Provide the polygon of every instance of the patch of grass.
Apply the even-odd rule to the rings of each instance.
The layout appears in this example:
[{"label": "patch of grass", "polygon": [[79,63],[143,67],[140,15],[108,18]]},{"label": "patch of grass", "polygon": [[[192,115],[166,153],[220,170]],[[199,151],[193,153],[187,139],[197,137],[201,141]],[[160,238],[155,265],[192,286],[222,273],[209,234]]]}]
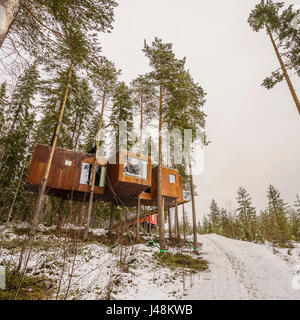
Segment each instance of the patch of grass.
[{"label": "patch of grass", "polygon": [[[14,240],[10,240],[0,241],[0,246],[3,248],[10,250],[16,249],[20,249],[22,246],[24,242],[24,240],[18,239],[12,239]],[[38,239],[33,242],[33,247],[41,248],[42,249],[46,249],[46,250],[52,247],[53,245],[50,241],[42,240],[38,240]]]},{"label": "patch of grass", "polygon": [[14,234],[19,236],[26,235],[27,233],[28,228],[27,230],[27,228],[23,228],[17,227],[14,226],[12,230]]},{"label": "patch of grass", "polygon": [[195,271],[203,271],[207,269],[208,269],[208,264],[206,260],[199,258],[193,258],[192,256],[179,253],[175,254],[167,253],[163,253],[159,252],[161,253],[155,253],[154,256],[161,266],[165,266],[170,268],[171,269],[180,268],[184,267]]},{"label": "patch of grass", "polygon": [[[39,278],[25,275],[16,300],[45,300],[51,298],[53,291],[53,287],[49,288],[45,288],[45,282],[50,280],[43,278]],[[0,290],[0,300],[12,300],[18,287],[21,275],[13,271],[7,270],[6,275],[6,290]]]}]

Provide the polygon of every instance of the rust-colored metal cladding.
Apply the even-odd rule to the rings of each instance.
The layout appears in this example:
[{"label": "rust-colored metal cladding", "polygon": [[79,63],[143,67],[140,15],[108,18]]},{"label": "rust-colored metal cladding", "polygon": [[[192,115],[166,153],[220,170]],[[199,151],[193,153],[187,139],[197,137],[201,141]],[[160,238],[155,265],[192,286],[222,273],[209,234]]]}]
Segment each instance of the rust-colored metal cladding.
[{"label": "rust-colored metal cladding", "polygon": [[[125,150],[121,150],[108,159],[97,157],[97,167],[94,196],[93,200],[97,201],[101,200],[115,203],[119,205],[132,206],[136,206],[139,193],[142,205],[157,206],[157,176],[158,170],[157,166],[151,169],[151,158],[147,156],[141,155]],[[91,187],[92,176],[94,161],[94,155],[60,148],[56,148],[50,170],[49,178],[47,182],[47,194],[76,201],[88,201]],[[37,192],[38,188],[42,181],[50,152],[50,147],[45,145],[38,144],[35,148],[32,158],[26,182],[26,190]],[[178,204],[184,203],[182,192],[182,186],[181,179],[176,169],[166,167],[162,167],[162,194],[164,198],[165,206],[170,205],[178,198]]]},{"label": "rust-colored metal cladding", "polygon": [[[49,178],[47,182],[47,194],[60,197],[67,199],[72,199],[78,201],[87,200],[89,196],[90,188],[91,172],[94,161],[94,156],[90,154],[58,148],[56,147],[50,170]],[[50,147],[45,145],[38,144],[35,148],[32,158],[26,182],[26,189],[32,191],[37,191],[38,187],[41,183],[46,168],[46,164],[50,153]],[[104,195],[105,174],[107,165],[107,160],[104,158],[99,158],[96,163],[97,167],[97,184],[95,187],[95,200],[101,199]]]},{"label": "rust-colored metal cladding", "polygon": [[[190,201],[185,200],[183,196],[183,191],[182,178],[179,174],[178,176],[177,191],[178,198],[177,196],[177,205],[185,204],[186,203]],[[176,203],[174,202],[176,201],[172,201],[169,205],[170,207],[174,207]]]},{"label": "rust-colored metal cladding", "polygon": [[105,193],[110,194],[122,202],[130,203],[133,199],[135,202],[138,195],[151,186],[151,158],[147,156],[141,155],[125,150],[121,150],[108,159],[108,166]]},{"label": "rust-colored metal cladding", "polygon": [[[181,180],[177,170],[172,168],[162,166],[162,196],[164,197],[164,201],[166,206],[172,203],[176,199],[179,197],[182,192],[182,183],[180,186],[179,184]],[[154,167],[152,170],[152,175],[151,188],[147,190],[141,194],[141,204],[144,205],[153,205],[153,206],[157,205],[157,189],[158,167]],[[181,190],[179,189],[181,185]]]}]

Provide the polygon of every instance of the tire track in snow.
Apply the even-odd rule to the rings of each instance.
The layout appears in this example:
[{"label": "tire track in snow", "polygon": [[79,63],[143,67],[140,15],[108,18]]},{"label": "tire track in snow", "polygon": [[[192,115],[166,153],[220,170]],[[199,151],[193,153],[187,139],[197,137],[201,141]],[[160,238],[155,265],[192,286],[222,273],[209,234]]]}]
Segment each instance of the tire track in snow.
[{"label": "tire track in snow", "polygon": [[205,259],[209,262],[209,271],[198,274],[198,279],[194,281],[193,287],[188,289],[186,299],[272,299],[300,299],[300,290],[294,290],[291,285],[292,275],[287,264],[278,257],[269,251],[265,246],[248,242],[230,239],[213,234],[199,236],[199,241],[203,243],[201,253]]}]

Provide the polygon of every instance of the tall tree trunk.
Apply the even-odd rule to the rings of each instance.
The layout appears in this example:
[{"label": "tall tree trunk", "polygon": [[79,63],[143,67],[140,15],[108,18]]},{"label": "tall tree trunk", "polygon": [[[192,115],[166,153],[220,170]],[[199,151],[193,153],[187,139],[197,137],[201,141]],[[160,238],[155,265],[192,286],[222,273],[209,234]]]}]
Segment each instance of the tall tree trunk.
[{"label": "tall tree trunk", "polygon": [[20,0],[0,0],[0,48],[1,48],[5,40],[11,26],[18,12],[20,4]]},{"label": "tall tree trunk", "polygon": [[175,214],[176,226],[176,230],[177,242],[180,243],[180,234],[179,225],[178,210],[178,202],[176,198],[175,203]]},{"label": "tall tree trunk", "polygon": [[21,184],[23,177],[24,171],[27,161],[25,161],[23,166],[22,169],[18,183],[15,193],[11,207],[8,215],[7,222],[8,223],[9,223],[12,212],[16,201],[17,197]]},{"label": "tall tree trunk", "polygon": [[192,166],[191,161],[190,150],[188,150],[188,157],[190,176],[190,187],[192,203],[192,208],[193,226],[194,244],[194,248],[196,249],[198,245],[197,238],[197,232],[196,213],[195,205],[194,190],[193,177],[192,170]]},{"label": "tall tree trunk", "polygon": [[138,195],[137,211],[136,226],[136,241],[138,242],[140,239],[140,227],[139,229],[140,225],[139,223],[140,217],[140,195]]},{"label": "tall tree trunk", "polygon": [[159,232],[160,248],[161,250],[165,250],[166,245],[165,247],[164,228],[164,219],[163,214],[164,206],[163,208],[162,189],[162,137],[162,115],[163,93],[163,88],[161,83],[160,88],[160,96],[159,117],[159,153],[158,174],[158,184],[157,188],[158,202],[158,218]]},{"label": "tall tree trunk", "polygon": [[295,91],[295,90],[291,82],[285,66],[282,59],[280,54],[273,37],[271,32],[269,28],[266,26],[267,31],[269,35],[271,41],[277,57],[278,59],[283,72],[287,83],[293,98],[296,105],[297,109],[300,115],[300,103]]},{"label": "tall tree trunk", "polygon": [[102,105],[100,118],[97,135],[96,138],[96,147],[94,161],[92,176],[92,181],[90,193],[89,198],[89,204],[87,214],[87,219],[84,234],[84,240],[87,240],[89,231],[91,214],[93,203],[94,190],[95,186],[96,172],[96,166],[97,168],[96,161],[100,144],[100,137],[103,124],[103,117],[105,105],[106,93],[104,90],[102,101]]},{"label": "tall tree trunk", "polygon": [[186,219],[184,207],[184,204],[182,204],[183,221],[183,225],[184,239],[186,242]]},{"label": "tall tree trunk", "polygon": [[140,109],[140,131],[139,148],[139,154],[142,154],[143,135],[143,94],[141,94]]},{"label": "tall tree trunk", "polygon": [[[45,196],[46,186],[49,175],[52,162],[57,142],[58,136],[60,129],[68,96],[73,66],[73,63],[71,62],[69,67],[67,80],[65,92],[61,107],[55,132],[50,151],[50,154],[47,163],[43,179],[39,189],[38,197],[36,203],[32,220],[29,226],[28,236],[26,241],[28,245],[33,241],[38,223],[40,214],[43,207]],[[24,245],[21,252],[18,267],[18,271],[20,270],[22,263],[24,254],[26,249],[26,245]],[[30,259],[27,257],[27,261]]]},{"label": "tall tree trunk", "polygon": [[113,219],[114,215],[114,204],[112,201],[111,206],[110,219],[109,232],[109,236],[113,235],[112,234]]},{"label": "tall tree trunk", "polygon": [[167,207],[168,221],[169,235],[169,239],[173,238],[172,237],[172,230],[171,219],[170,208],[169,206]]},{"label": "tall tree trunk", "polygon": [[58,231],[61,230],[62,224],[63,226],[63,221],[65,206],[65,201],[62,197],[61,199],[59,209],[58,215],[57,224],[56,230]]}]

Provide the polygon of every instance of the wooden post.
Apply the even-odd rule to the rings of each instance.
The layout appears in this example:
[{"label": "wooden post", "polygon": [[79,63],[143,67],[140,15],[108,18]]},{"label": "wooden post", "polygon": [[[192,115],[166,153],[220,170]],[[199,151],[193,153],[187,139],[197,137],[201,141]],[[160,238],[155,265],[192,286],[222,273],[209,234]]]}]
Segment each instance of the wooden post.
[{"label": "wooden post", "polygon": [[171,219],[170,208],[169,206],[167,207],[168,219],[169,235],[169,239],[173,238],[172,237],[172,230]]},{"label": "wooden post", "polygon": [[149,232],[151,237],[152,233],[152,223],[151,220],[152,222],[151,217],[152,217],[150,214],[149,219]]},{"label": "wooden post", "polygon": [[136,226],[136,240],[137,242],[140,241],[140,227],[139,229],[140,225],[139,223],[140,217],[140,195],[138,195],[137,211]]},{"label": "wooden post", "polygon": [[176,226],[176,230],[177,242],[180,243],[180,233],[179,226],[178,211],[178,202],[176,198],[175,203],[175,214]]},{"label": "wooden post", "polygon": [[114,204],[112,201],[111,206],[110,221],[109,232],[109,236],[113,235],[112,234],[113,219],[114,213]]}]

